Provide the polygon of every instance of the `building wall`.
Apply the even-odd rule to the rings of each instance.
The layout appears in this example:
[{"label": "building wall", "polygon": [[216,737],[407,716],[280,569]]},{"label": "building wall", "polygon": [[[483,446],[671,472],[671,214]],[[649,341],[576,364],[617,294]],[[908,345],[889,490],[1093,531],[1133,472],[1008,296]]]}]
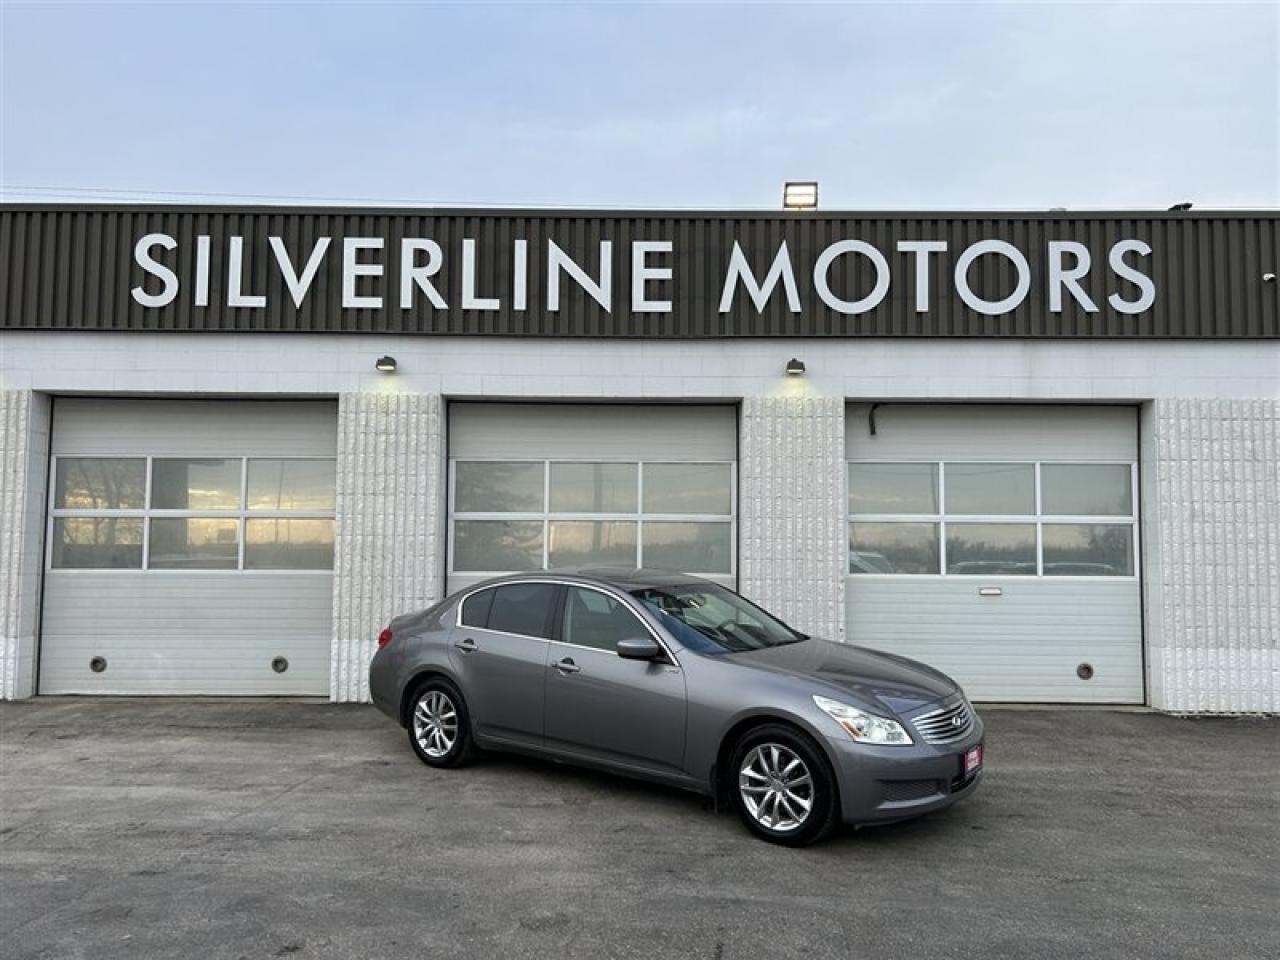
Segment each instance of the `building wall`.
[{"label": "building wall", "polygon": [[1152,706],[1168,711],[1225,713],[1280,712],[1280,400],[1171,399],[1152,403],[1144,414],[1145,574],[1149,680]]},{"label": "building wall", "polygon": [[34,694],[41,572],[43,553],[44,509],[49,437],[49,402],[47,396],[24,390],[0,389],[0,699],[20,699]]},{"label": "building wall", "polygon": [[844,571],[847,560],[846,512],[844,488],[844,402],[841,398],[776,396],[744,398],[740,416],[739,480],[739,588],[743,594],[804,632],[842,641],[845,634],[845,602]]},{"label": "building wall", "polygon": [[[441,395],[465,399],[716,400],[742,404],[741,582],[745,591],[786,614],[802,586],[807,608],[823,611],[809,628],[830,634],[842,628],[843,562],[817,525],[843,521],[841,424],[844,400],[1142,402],[1146,639],[1152,704],[1166,710],[1276,711],[1276,648],[1279,614],[1275,479],[1280,463],[1275,434],[1280,393],[1280,342],[991,340],[575,341],[534,338],[423,338],[381,335],[64,333],[0,332],[0,388],[4,388],[4,461],[6,478],[4,530],[26,509],[22,541],[6,540],[0,558],[7,696],[29,693],[34,619],[35,591],[44,489],[43,466],[49,420],[30,390],[42,393],[340,397],[338,515],[332,696],[337,700],[363,699],[363,671],[377,632],[394,613],[430,602],[443,587],[443,432]],[[787,470],[803,460],[838,486],[795,492]],[[398,358],[398,374],[376,374],[373,360],[384,353]],[[792,355],[809,365],[804,378],[786,378],[782,368]],[[812,552],[795,550],[795,535],[808,539]]]},{"label": "building wall", "polygon": [[376,648],[376,635],[398,614],[424,608],[441,598],[444,578],[444,435],[443,406],[439,394],[391,394],[343,393],[339,399],[333,635],[330,694],[334,701],[368,701],[367,666]]}]

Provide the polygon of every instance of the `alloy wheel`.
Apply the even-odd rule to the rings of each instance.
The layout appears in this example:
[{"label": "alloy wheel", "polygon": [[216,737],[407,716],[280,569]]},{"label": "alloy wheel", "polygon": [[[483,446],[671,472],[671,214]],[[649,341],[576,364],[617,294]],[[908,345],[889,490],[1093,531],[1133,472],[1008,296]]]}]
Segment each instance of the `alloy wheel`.
[{"label": "alloy wheel", "polygon": [[787,746],[775,742],[756,745],[745,757],[739,772],[739,792],[746,810],[760,825],[772,831],[783,833],[794,831],[807,820],[815,799],[813,778],[808,768],[799,755]]},{"label": "alloy wheel", "polygon": [[433,759],[440,759],[450,753],[456,743],[458,734],[458,716],[456,707],[448,695],[439,690],[430,690],[418,701],[413,714],[413,729],[416,742],[424,754]]}]

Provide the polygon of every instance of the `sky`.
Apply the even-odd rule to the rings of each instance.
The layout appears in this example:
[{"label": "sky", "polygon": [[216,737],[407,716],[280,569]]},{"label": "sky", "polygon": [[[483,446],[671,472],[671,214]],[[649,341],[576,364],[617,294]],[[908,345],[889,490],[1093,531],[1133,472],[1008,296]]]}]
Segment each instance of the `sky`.
[{"label": "sky", "polygon": [[1203,207],[1280,206],[1280,3],[1077,3],[573,4],[27,3],[0,0],[0,197],[6,200],[107,199],[362,201],[413,204],[777,208],[787,179],[817,179],[824,209],[931,209],[1162,208],[1185,200]]}]

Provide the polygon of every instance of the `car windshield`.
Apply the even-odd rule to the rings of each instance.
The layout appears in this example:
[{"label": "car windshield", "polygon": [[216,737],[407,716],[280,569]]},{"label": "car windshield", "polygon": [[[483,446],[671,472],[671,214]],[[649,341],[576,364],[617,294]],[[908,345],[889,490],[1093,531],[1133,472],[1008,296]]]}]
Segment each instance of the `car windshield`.
[{"label": "car windshield", "polygon": [[657,614],[665,627],[687,648],[696,652],[717,655],[762,649],[799,641],[807,638],[728,589],[712,584],[689,584],[634,589],[630,594]]}]

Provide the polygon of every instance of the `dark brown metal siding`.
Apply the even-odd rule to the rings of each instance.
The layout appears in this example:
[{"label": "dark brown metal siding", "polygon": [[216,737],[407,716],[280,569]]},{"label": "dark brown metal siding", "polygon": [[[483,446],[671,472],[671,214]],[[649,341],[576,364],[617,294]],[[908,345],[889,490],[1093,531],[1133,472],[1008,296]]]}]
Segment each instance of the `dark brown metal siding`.
[{"label": "dark brown metal siding", "polygon": [[[192,207],[98,207],[13,205],[0,210],[0,329],[75,330],[374,332],[421,334],[676,338],[797,336],[1255,338],[1280,336],[1280,283],[1263,284],[1262,274],[1280,271],[1280,215],[1270,213],[1028,215],[680,213],[554,211],[421,211]],[[825,307],[813,291],[811,264],[823,247],[845,237],[870,241],[889,258],[893,279],[889,297],[870,313],[847,317]],[[951,275],[956,256],[968,245],[987,238],[1007,240],[1024,252],[1032,268],[1031,294],[1013,313],[992,317],[969,310],[955,294]],[[791,251],[804,310],[792,315],[779,288],[762,314],[740,289],[732,312],[719,314],[718,300],[735,239],[761,278],[784,237]],[[608,313],[568,279],[562,279],[561,310],[546,311],[546,240],[553,239],[592,275],[597,275],[599,240],[611,239],[614,311]],[[1086,314],[1068,296],[1061,314],[1047,310],[1047,241],[1078,240],[1091,250],[1093,267],[1084,285],[1100,311]],[[442,245],[446,262],[435,283],[450,309],[436,312],[421,295],[409,311],[398,307],[400,241],[404,237],[429,237]],[[630,307],[630,242],[643,239],[672,241],[674,274],[673,283],[653,286],[651,295],[674,299],[670,314],[632,314]],[[385,306],[378,310],[341,308],[341,240],[348,236],[383,237],[383,278],[362,283],[362,292],[382,294]],[[160,285],[134,264],[133,247],[141,235],[159,231],[177,238],[178,249],[156,255],[178,273],[182,286],[176,301],[163,308],[144,308],[129,293],[136,284]],[[1139,238],[1153,247],[1150,258],[1130,258],[1157,286],[1156,304],[1142,315],[1121,315],[1106,304],[1113,291],[1132,299],[1137,291],[1113,277],[1106,260],[1115,240]],[[282,235],[299,269],[319,236],[331,236],[332,244],[301,308],[295,308],[267,244],[269,235]],[[945,239],[949,251],[931,257],[931,311],[914,311],[914,261],[894,250],[901,239]],[[265,309],[227,308],[227,237],[245,236],[245,291],[268,296]],[[479,293],[504,301],[497,311],[461,310],[461,241],[466,236],[479,240]],[[982,257],[971,270],[971,284],[978,295],[998,300],[1013,289],[1013,268],[1001,257]],[[870,291],[873,271],[861,257],[841,257],[831,271],[832,291],[851,300]],[[195,236],[213,237],[209,307],[192,306]],[[512,244],[519,237],[529,241],[528,310],[511,311]]]}]

